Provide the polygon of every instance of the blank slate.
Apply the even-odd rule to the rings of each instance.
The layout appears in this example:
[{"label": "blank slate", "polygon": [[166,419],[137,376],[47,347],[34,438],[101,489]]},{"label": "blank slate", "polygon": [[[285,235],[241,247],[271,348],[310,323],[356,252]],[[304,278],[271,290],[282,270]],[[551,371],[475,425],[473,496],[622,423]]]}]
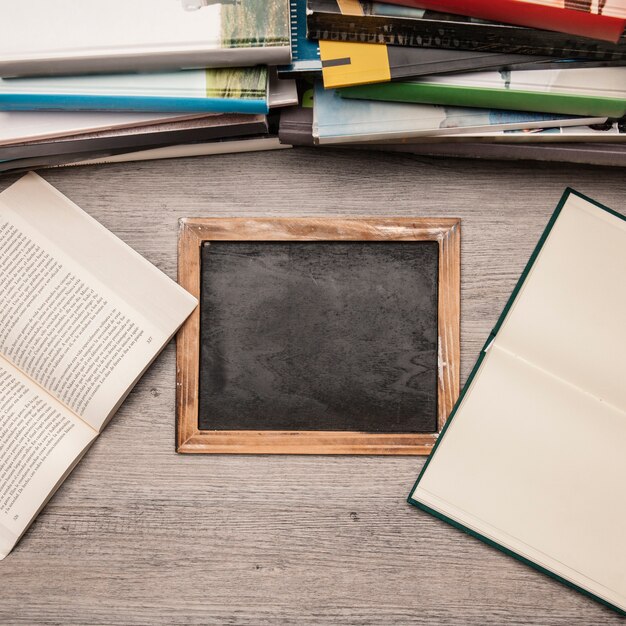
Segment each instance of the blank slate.
[{"label": "blank slate", "polygon": [[[178,451],[189,452],[397,453],[426,452],[446,418],[458,391],[458,220],[442,225],[430,219],[425,226],[421,220],[266,220],[208,219],[184,221],[181,228],[180,282],[199,297],[201,307],[182,334],[193,332],[193,341],[179,340]],[[442,353],[439,345],[442,328],[449,339]],[[185,236],[194,238],[186,251],[191,258],[185,259]],[[457,249],[456,261],[450,253]]]},{"label": "blank slate", "polygon": [[437,420],[437,303],[438,247],[437,242],[335,242],[205,242],[202,249],[199,428],[206,429],[328,430],[374,432],[436,432]]}]

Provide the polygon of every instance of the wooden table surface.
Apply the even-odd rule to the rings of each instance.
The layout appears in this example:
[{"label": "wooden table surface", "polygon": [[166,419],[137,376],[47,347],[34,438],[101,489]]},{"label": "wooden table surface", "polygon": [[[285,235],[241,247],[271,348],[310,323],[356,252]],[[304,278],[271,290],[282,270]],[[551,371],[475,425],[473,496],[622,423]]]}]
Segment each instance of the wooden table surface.
[{"label": "wooden table surface", "polygon": [[[395,624],[624,624],[623,620],[610,610],[406,504],[405,498],[425,459],[417,457],[177,456],[174,451],[175,350],[172,342],[137,386],[118,414],[0,568],[0,624],[264,624]],[[462,217],[462,378],[463,382],[563,191],[568,185],[620,211],[626,209],[624,170],[580,166],[459,161],[345,151],[326,152],[306,149],[46,171],[41,175],[171,277],[176,277],[177,219],[186,216],[333,216],[337,215],[455,216]],[[15,177],[0,180],[1,190]]]}]

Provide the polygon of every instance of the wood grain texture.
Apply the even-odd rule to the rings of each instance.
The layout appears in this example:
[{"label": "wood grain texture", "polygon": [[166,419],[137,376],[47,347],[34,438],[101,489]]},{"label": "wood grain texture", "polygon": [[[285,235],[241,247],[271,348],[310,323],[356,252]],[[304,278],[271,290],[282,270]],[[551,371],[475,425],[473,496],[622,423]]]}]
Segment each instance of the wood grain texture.
[{"label": "wood grain texture", "polygon": [[[221,456],[176,455],[174,450],[175,352],[171,344],[133,391],[121,410],[9,557],[0,563],[0,624],[331,624],[436,624],[582,626],[625,623],[613,612],[406,504],[405,499],[424,460],[416,457]],[[295,150],[41,172],[45,178],[170,276],[176,277],[177,219],[189,216],[333,216],[388,215],[461,217],[463,222],[461,342],[461,373],[464,380],[503,307],[566,185],[620,211],[626,210],[623,170],[580,166],[431,160],[414,156]],[[15,179],[1,179],[2,188]]]},{"label": "wood grain texture", "polygon": [[[179,221],[178,276],[180,284],[197,298],[201,304],[183,326],[178,336],[177,351],[177,452],[184,453],[344,454],[411,455],[430,453],[459,394],[460,350],[460,220],[456,218],[407,217],[343,218],[184,218]],[[201,246],[210,241],[272,241],[313,242],[344,241],[363,242],[432,241],[438,243],[438,316],[437,383],[437,428],[435,433],[374,433],[349,431],[299,430],[207,430],[199,427],[200,323],[202,317],[201,272]]]}]

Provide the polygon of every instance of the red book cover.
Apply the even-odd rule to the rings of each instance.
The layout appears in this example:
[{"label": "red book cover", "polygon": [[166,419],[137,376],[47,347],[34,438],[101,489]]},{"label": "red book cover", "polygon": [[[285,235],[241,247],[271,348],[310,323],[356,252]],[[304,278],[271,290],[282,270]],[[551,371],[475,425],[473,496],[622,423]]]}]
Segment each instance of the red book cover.
[{"label": "red book cover", "polygon": [[618,41],[626,26],[626,0],[384,0],[393,3],[500,22],[516,24],[535,28],[552,30],[614,42]]}]

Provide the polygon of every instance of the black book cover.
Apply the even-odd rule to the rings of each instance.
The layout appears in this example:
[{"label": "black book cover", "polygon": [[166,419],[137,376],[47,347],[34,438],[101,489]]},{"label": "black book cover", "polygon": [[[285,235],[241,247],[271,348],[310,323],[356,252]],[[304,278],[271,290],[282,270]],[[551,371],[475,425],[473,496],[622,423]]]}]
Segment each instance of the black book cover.
[{"label": "black book cover", "polygon": [[307,37],[311,39],[366,43],[384,43],[396,46],[466,50],[547,56],[569,59],[584,59],[600,61],[626,61],[626,34],[617,44],[550,31],[485,21],[472,18],[373,2],[360,1],[360,15],[342,13],[337,0],[307,0]]},{"label": "black book cover", "polygon": [[[485,71],[495,71],[529,69],[547,69],[554,64],[552,57],[466,51],[429,48],[414,48],[385,45],[327,41],[320,41],[320,55],[325,88],[333,88],[406,79],[439,74]],[[373,53],[377,61],[372,62]]]},{"label": "black book cover", "polygon": [[310,146],[314,145],[312,130],[313,122],[313,110],[311,107],[295,106],[283,110],[281,114],[278,133],[279,141],[284,144],[298,146]]},{"label": "black book cover", "polygon": [[550,61],[552,57],[528,55],[429,48],[417,48],[393,46],[387,46],[387,52],[389,57],[392,80],[425,75],[491,70],[533,69],[540,66],[544,70],[544,63]]}]

